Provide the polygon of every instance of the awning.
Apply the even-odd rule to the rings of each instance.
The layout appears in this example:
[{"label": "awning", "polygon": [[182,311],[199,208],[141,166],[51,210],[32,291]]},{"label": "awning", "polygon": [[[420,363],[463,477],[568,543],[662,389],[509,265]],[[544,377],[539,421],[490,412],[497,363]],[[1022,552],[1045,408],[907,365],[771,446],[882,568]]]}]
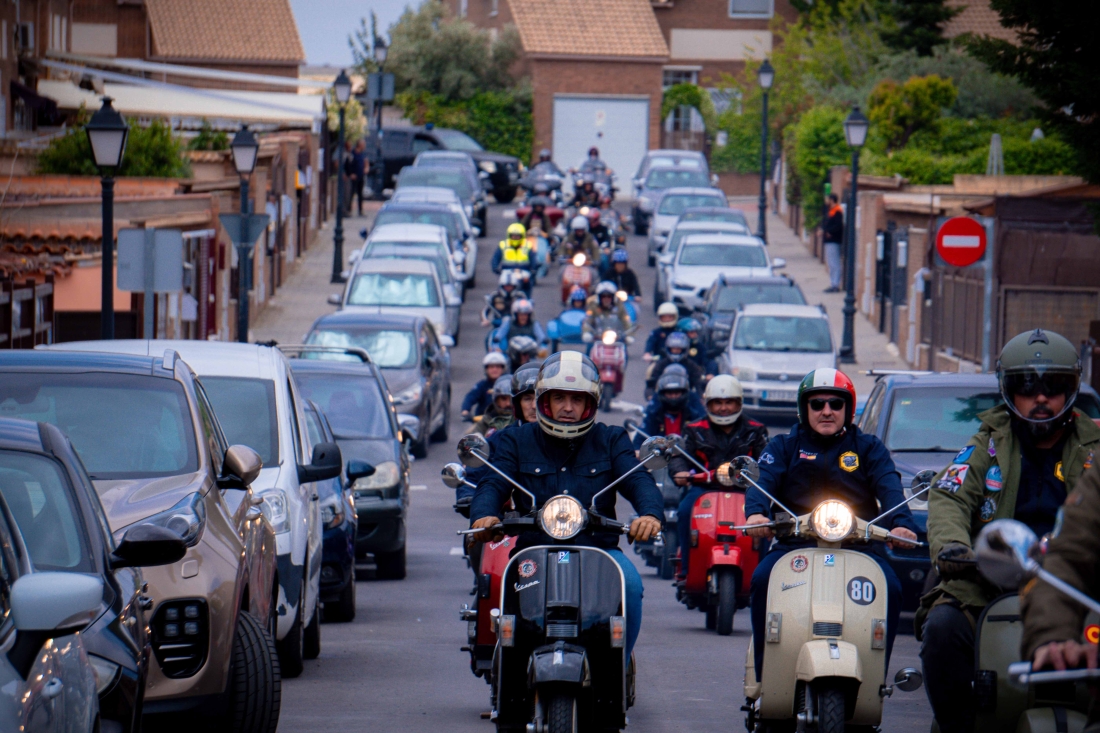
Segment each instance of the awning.
[{"label": "awning", "polygon": [[21,98],[26,106],[52,121],[58,119],[58,105],[54,100],[40,95],[30,88],[14,80],[10,84],[10,93],[12,98]]}]

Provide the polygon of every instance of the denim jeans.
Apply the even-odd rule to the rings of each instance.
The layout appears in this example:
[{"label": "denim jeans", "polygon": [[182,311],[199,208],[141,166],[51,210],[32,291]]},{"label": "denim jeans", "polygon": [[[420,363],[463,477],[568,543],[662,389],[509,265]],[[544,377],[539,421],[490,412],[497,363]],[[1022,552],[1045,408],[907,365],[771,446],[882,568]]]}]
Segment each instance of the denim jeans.
[{"label": "denim jeans", "polygon": [[642,613],[643,584],[640,574],[632,562],[624,555],[622,551],[617,549],[606,550],[622,569],[625,583],[624,589],[626,602],[625,614],[626,618],[626,655],[628,660],[640,633]]},{"label": "denim jeans", "polygon": [[840,288],[842,281],[842,269],[841,246],[839,243],[826,242],[824,245],[825,255],[830,278],[830,287],[835,288]]},{"label": "denim jeans", "polygon": [[690,533],[691,515],[694,504],[707,490],[701,487],[696,486],[689,489],[683,498],[678,508],[678,516],[677,527],[681,554],[680,575],[687,577],[690,546]]}]

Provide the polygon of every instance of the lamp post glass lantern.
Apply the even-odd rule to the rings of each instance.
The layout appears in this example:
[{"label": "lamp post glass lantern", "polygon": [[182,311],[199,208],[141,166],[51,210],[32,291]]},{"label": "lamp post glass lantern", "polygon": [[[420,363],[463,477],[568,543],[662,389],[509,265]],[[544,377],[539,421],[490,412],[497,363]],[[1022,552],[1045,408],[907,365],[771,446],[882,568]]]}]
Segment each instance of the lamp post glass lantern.
[{"label": "lamp post glass lantern", "polygon": [[768,99],[769,91],[774,82],[775,72],[769,61],[766,58],[758,71],[758,81],[763,92],[762,103],[761,156],[760,191],[758,205],[758,236],[767,244],[766,221],[766,184],[768,172]]},{"label": "lamp post glass lantern", "polygon": [[255,137],[246,125],[242,125],[241,129],[236,133],[230,146],[235,168],[240,176],[247,177],[253,172],[257,159],[259,145]]},{"label": "lamp post glass lantern", "polygon": [[330,282],[336,284],[345,282],[343,275],[343,246],[344,238],[343,227],[345,190],[343,181],[345,156],[345,121],[346,107],[351,95],[351,80],[343,69],[334,82],[334,94],[339,107],[339,125],[336,160],[337,194],[337,202],[334,232],[334,246],[332,270]]},{"label": "lamp post glass lantern", "polygon": [[843,310],[844,324],[841,347],[839,356],[842,363],[855,363],[854,328],[855,302],[855,271],[856,245],[855,218],[857,206],[859,155],[860,148],[865,144],[869,128],[869,120],[856,105],[843,123],[845,138],[852,150],[851,173],[851,190],[845,220],[845,287],[846,291]]},{"label": "lamp post glass lantern", "polygon": [[113,215],[114,171],[121,166],[128,136],[128,125],[112,104],[111,97],[103,97],[103,105],[93,116],[85,128],[95,164],[101,170],[102,214],[101,339],[112,340],[115,334],[114,313],[114,219]]},{"label": "lamp post glass lantern", "polygon": [[230,147],[235,168],[240,177],[240,199],[241,229],[237,244],[238,282],[238,342],[248,344],[249,320],[249,296],[251,285],[253,243],[246,241],[245,233],[248,229],[247,216],[251,210],[249,177],[254,170],[258,156],[259,143],[247,125],[242,125],[241,129],[235,134]]},{"label": "lamp post glass lantern", "polygon": [[374,52],[374,57],[380,68],[383,66],[386,60],[388,52],[388,48],[383,39],[375,39],[373,54]]}]

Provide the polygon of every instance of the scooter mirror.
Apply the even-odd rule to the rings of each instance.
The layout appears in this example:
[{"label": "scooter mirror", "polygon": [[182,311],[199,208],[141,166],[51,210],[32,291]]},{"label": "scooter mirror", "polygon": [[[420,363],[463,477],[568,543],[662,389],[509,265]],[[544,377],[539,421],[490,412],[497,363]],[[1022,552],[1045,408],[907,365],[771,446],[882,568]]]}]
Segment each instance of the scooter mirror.
[{"label": "scooter mirror", "polygon": [[1012,519],[1002,519],[994,521],[981,530],[975,544],[975,552],[980,573],[997,586],[1007,590],[1018,588],[1027,578],[1033,575],[1038,565],[1029,555],[1038,540],[1036,534],[1023,523]]},{"label": "scooter mirror", "polygon": [[735,485],[735,477],[731,473],[731,467],[729,462],[721,465],[716,469],[715,474],[718,482],[724,486],[731,487]]},{"label": "scooter mirror", "polygon": [[760,474],[759,465],[754,459],[748,456],[738,456],[729,464],[734,478],[734,484],[741,488],[748,488],[750,481],[754,482],[758,482]]},{"label": "scooter mirror", "polygon": [[914,492],[924,488],[926,484],[930,484],[936,473],[934,470],[926,469],[917,473],[913,478],[911,482],[911,490]]},{"label": "scooter mirror", "polygon": [[642,460],[650,459],[646,462],[646,467],[652,470],[664,468],[667,464],[665,453],[668,443],[667,439],[661,436],[654,436],[645,440],[640,449],[639,454]]},{"label": "scooter mirror", "polygon": [[448,463],[443,468],[441,472],[441,477],[444,484],[451,489],[456,489],[465,483],[466,479],[466,471],[464,467],[457,463]]},{"label": "scooter mirror", "polygon": [[923,683],[923,676],[921,672],[911,667],[907,667],[898,671],[894,679],[894,685],[903,692],[911,692],[920,688]]},{"label": "scooter mirror", "polygon": [[483,459],[477,455],[488,456],[489,452],[489,446],[487,440],[479,434],[475,433],[471,433],[463,436],[459,441],[457,445],[457,451],[460,462],[467,468],[476,468],[484,465]]}]

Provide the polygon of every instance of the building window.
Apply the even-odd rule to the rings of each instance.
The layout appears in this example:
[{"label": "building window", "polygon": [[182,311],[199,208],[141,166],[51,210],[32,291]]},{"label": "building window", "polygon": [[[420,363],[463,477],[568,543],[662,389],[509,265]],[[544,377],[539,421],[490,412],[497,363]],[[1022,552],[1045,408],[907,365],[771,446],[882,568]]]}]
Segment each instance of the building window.
[{"label": "building window", "polygon": [[729,14],[731,18],[771,18],[774,12],[774,0],[729,0]]},{"label": "building window", "polygon": [[459,16],[463,18],[467,16],[468,12],[468,0],[460,0],[459,5]]},{"label": "building window", "polygon": [[672,86],[683,83],[697,84],[698,74],[698,70],[676,69],[665,69],[663,72],[663,88],[667,89]]},{"label": "building window", "polygon": [[494,17],[498,15],[499,9],[498,4],[499,6],[499,0],[491,0],[491,9],[490,14],[489,12],[490,17]]}]

